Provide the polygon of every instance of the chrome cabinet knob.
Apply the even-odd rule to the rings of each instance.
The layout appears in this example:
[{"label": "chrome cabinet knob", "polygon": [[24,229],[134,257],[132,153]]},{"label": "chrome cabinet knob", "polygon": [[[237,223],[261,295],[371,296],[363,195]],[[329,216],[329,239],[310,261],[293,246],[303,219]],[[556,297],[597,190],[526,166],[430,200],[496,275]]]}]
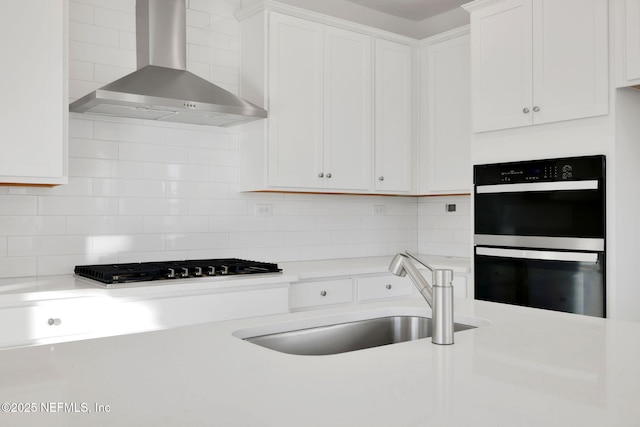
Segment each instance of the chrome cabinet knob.
[{"label": "chrome cabinet knob", "polygon": [[386,289],[390,290],[391,288],[392,290],[392,285],[391,284],[387,284],[386,287]]},{"label": "chrome cabinet knob", "polygon": [[534,106],[533,109],[534,112],[539,112],[540,110],[541,109],[537,106]]},{"label": "chrome cabinet knob", "polygon": [[378,180],[380,181],[384,181],[384,176],[379,176]]},{"label": "chrome cabinet knob", "polygon": [[522,108],[524,109],[522,110],[524,114],[528,114],[530,112],[529,108],[525,107],[526,108]]},{"label": "chrome cabinet knob", "polygon": [[47,322],[49,326],[56,326],[61,324],[61,320],[58,318],[49,318]]},{"label": "chrome cabinet knob", "polygon": [[318,177],[323,178],[324,177],[324,173],[320,172],[318,175]]},{"label": "chrome cabinet knob", "polygon": [[326,178],[331,178],[332,176],[332,174],[331,173],[327,173],[326,176]]},{"label": "chrome cabinet knob", "polygon": [[325,296],[327,295],[327,292],[324,290],[320,292],[320,295],[324,297]]}]

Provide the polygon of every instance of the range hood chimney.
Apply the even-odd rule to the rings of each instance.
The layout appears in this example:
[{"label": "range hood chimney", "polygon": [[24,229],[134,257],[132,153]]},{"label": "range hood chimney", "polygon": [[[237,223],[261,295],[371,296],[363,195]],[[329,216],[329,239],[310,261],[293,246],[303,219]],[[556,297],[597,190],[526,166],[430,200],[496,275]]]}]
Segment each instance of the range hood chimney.
[{"label": "range hood chimney", "polygon": [[193,124],[227,127],[268,117],[265,110],[191,73],[186,70],[186,0],[136,0],[137,71],[102,87],[70,104],[69,111],[75,112]]}]

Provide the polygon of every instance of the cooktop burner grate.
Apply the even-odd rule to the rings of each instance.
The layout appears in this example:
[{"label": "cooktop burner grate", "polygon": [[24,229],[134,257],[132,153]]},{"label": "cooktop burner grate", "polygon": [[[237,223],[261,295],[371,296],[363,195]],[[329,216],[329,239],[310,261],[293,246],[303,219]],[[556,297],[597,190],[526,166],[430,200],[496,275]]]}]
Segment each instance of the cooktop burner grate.
[{"label": "cooktop burner grate", "polygon": [[282,271],[276,264],[245,260],[234,258],[226,259],[212,259],[154,262],[110,264],[75,266],[74,272],[78,276],[87,278],[107,284],[111,284],[173,279],[239,275],[265,273],[277,273]]}]

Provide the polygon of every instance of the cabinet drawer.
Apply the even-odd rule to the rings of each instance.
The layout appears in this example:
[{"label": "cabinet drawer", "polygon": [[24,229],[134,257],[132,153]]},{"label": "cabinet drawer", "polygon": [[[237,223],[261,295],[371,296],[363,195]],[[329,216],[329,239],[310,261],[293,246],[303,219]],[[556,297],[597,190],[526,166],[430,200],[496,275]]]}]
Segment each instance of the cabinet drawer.
[{"label": "cabinet drawer", "polygon": [[2,329],[0,336],[0,345],[4,346],[11,344],[25,343],[30,341],[90,333],[97,330],[103,320],[104,311],[101,301],[95,298],[77,298],[77,299],[53,301],[45,301],[34,303],[33,305],[0,309],[0,322]]},{"label": "cabinet drawer", "polygon": [[296,309],[334,304],[347,303],[353,301],[353,280],[349,278],[347,279],[333,280],[317,282],[296,283],[291,285],[290,292],[290,305],[291,309]]},{"label": "cabinet drawer", "polygon": [[412,294],[414,286],[408,277],[400,277],[389,274],[389,275],[369,277],[361,277],[357,279],[358,299],[359,301],[408,296]]}]

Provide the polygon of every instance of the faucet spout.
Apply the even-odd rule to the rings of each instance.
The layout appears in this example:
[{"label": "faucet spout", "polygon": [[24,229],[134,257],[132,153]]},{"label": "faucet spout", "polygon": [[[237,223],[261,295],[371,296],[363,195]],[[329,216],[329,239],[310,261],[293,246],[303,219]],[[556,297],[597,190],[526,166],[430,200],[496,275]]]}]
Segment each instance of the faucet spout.
[{"label": "faucet spout", "polygon": [[[390,264],[389,271],[398,276],[409,276],[409,277],[432,309],[432,320],[433,324],[432,337],[433,344],[449,345],[454,343],[453,336],[454,325],[453,322],[453,289],[451,284],[453,276],[452,270],[446,269],[435,269],[407,250],[406,254],[400,253],[396,254]],[[410,259],[409,256],[419,262],[432,272],[433,286],[432,288]]]}]

